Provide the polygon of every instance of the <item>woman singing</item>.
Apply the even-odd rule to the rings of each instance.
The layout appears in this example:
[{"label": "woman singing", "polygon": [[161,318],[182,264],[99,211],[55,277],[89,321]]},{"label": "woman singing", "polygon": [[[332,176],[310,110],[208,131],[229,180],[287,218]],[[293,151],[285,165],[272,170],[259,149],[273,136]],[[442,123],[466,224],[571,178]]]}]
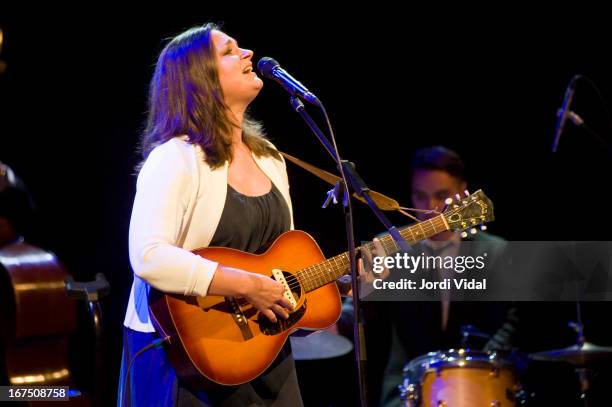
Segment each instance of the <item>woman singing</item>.
[{"label": "woman singing", "polygon": [[273,145],[265,139],[260,125],[247,116],[246,110],[264,85],[253,69],[253,51],[241,48],[235,40],[211,23],[189,30],[173,38],[160,54],[150,86],[148,120],[141,142],[144,160],[140,167],[129,232],[129,251],[131,264],[135,275],[125,319],[123,356],[118,403],[125,405],[152,406],[196,405],[207,406],[302,406],[293,360],[288,342],[270,368],[254,381],[238,386],[217,386],[205,392],[192,392],[182,384],[161,349],[149,349],[136,359],[128,375],[127,367],[135,353],[158,337],[151,323],[147,305],[149,290],[153,287],[163,292],[202,296],[210,295],[243,297],[272,321],[287,317],[291,306],[283,297],[281,284],[270,278],[244,270],[230,268],[193,254],[191,250],[208,246],[222,246],[253,253],[259,252],[281,234],[293,227],[288,181],[284,161]]}]

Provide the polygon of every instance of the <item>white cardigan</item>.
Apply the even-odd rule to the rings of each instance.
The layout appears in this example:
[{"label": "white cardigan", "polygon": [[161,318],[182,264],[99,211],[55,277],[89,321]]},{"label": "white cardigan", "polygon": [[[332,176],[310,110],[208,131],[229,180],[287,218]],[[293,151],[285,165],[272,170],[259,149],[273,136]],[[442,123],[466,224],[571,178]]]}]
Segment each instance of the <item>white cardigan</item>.
[{"label": "white cardigan", "polygon": [[[208,246],[217,228],[225,203],[227,191],[228,163],[214,170],[205,163],[201,147],[186,142],[186,137],[176,137],[157,147],[150,153],[139,174],[129,230],[129,258],[135,275],[124,322],[125,326],[140,332],[154,332],[148,310],[148,298],[149,284],[162,291],[187,295],[205,296],[218,264],[194,254],[190,251]],[[272,157],[257,157],[253,155],[256,163],[280,191],[289,208],[292,230],[293,226],[292,208],[285,163]]]}]

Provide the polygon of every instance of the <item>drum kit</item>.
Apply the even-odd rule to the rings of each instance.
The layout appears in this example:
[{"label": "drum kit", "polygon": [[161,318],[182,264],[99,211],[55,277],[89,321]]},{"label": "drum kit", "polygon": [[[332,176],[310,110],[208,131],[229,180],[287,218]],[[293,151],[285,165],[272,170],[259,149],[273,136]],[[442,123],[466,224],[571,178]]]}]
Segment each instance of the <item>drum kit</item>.
[{"label": "drum kit", "polygon": [[[520,384],[519,371],[523,370],[524,360],[554,364],[564,363],[575,368],[581,393],[574,400],[584,406],[595,406],[589,399],[590,378],[594,368],[605,364],[612,365],[612,347],[597,346],[585,340],[581,322],[569,324],[577,332],[577,343],[565,348],[548,350],[529,354],[525,357],[501,352],[474,350],[467,347],[469,337],[483,337],[487,335],[470,325],[462,327],[462,348],[431,352],[409,361],[403,369],[403,381],[399,388],[403,407],[495,407],[543,405],[541,401],[534,400],[534,393],[528,391]],[[352,350],[352,343],[342,336],[322,331],[306,336],[290,336],[295,361],[307,361],[337,358],[347,354]]]},{"label": "drum kit", "polygon": [[[409,362],[405,365],[403,382],[399,387],[404,407],[487,407],[530,406],[533,394],[525,391],[519,383],[516,365],[513,359],[492,351],[477,351],[464,348],[428,353]],[[580,387],[579,403],[585,406],[593,405],[589,399],[590,379],[593,367],[612,362],[612,347],[604,347],[585,342],[581,323],[570,323],[578,333],[577,343],[573,346],[529,354],[528,359],[532,361],[569,364],[575,367]]]}]

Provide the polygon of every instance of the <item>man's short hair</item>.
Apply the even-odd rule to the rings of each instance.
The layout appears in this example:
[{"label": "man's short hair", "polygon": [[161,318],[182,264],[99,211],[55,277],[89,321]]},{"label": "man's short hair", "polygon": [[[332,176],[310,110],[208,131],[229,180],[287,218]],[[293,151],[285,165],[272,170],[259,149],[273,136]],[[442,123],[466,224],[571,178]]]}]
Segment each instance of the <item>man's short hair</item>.
[{"label": "man's short hair", "polygon": [[445,172],[461,181],[465,181],[465,169],[463,161],[455,151],[442,146],[431,146],[422,148],[416,151],[412,158],[409,169],[411,177],[418,170],[440,170]]}]

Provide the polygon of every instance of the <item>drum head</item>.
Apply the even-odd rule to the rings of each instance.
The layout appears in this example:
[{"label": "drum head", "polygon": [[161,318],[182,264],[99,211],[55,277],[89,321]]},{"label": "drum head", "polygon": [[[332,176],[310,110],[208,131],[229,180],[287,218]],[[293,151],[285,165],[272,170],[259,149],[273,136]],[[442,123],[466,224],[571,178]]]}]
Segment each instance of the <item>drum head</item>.
[{"label": "drum head", "polygon": [[501,357],[498,353],[494,352],[477,351],[468,349],[452,349],[445,351],[441,351],[431,352],[416,358],[406,364],[403,371],[405,377],[420,381],[428,371],[454,367],[508,368],[513,366],[511,362]]}]

